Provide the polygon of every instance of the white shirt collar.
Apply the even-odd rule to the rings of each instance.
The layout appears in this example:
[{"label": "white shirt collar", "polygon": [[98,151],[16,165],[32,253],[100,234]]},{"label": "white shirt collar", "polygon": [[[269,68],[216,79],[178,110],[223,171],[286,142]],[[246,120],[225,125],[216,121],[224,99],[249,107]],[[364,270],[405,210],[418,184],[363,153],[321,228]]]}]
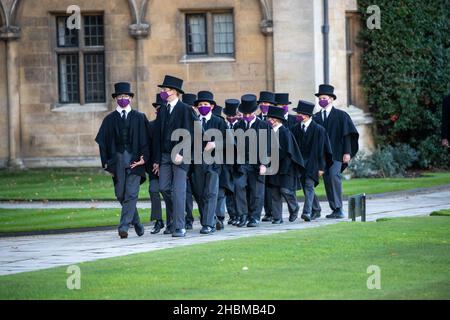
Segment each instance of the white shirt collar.
[{"label": "white shirt collar", "polygon": [[251,121],[250,121],[249,125],[249,129],[255,122],[257,117],[255,115],[255,118]]},{"label": "white shirt collar", "polygon": [[233,121],[235,122],[231,122],[227,120],[226,120],[227,124],[228,124],[232,127],[239,121],[237,120]]},{"label": "white shirt collar", "polygon": [[201,119],[206,119],[207,123],[211,118],[212,116],[212,112],[210,112],[205,116],[201,115],[201,117],[200,115]]},{"label": "white shirt collar", "polygon": [[278,123],[275,127],[273,127],[274,132],[277,132],[280,127],[282,127],[282,123]]},{"label": "white shirt collar", "polygon": [[122,108],[119,106],[116,107],[116,111],[121,115],[122,115],[122,111],[125,110],[126,112],[127,117],[130,111],[131,113],[131,109],[132,110],[130,105],[129,104],[126,108]]},{"label": "white shirt collar", "polygon": [[304,122],[302,122],[302,127],[304,124],[305,128],[306,129],[307,129],[311,123],[312,122],[312,118],[311,117],[308,121]]},{"label": "white shirt collar", "polygon": [[327,115],[327,117],[330,113],[333,107],[333,105],[331,105],[327,106],[324,110],[326,111]]},{"label": "white shirt collar", "polygon": [[172,110],[174,106],[175,107],[178,102],[179,99],[177,98],[174,99],[176,100],[172,100],[174,101],[168,103],[170,106]]}]

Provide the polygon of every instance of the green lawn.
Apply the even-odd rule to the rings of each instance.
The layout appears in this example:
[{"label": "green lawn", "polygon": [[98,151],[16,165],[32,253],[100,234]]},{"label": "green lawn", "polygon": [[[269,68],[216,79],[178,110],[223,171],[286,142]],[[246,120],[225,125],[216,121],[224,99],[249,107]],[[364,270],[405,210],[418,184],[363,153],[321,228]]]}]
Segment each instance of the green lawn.
[{"label": "green lawn", "polygon": [[[79,264],[81,271],[81,290],[70,290],[66,288],[67,272],[65,267],[0,277],[0,299],[239,299],[450,299],[450,217],[434,217],[394,218],[380,222],[367,222],[343,223],[267,236],[261,236],[175,248]],[[368,276],[367,269],[372,265],[380,266],[381,274],[381,289],[367,289]]]},{"label": "green lawn", "polygon": [[[18,172],[5,170],[0,170],[0,181],[2,185],[0,189],[0,200],[89,200],[93,199],[100,200],[115,200],[111,176],[101,170],[97,169],[32,169]],[[344,190],[344,195],[352,195],[364,192],[368,194],[381,193],[436,186],[450,183],[450,172],[442,172],[438,173],[427,173],[424,177],[416,178],[360,179],[354,179],[343,182]],[[140,187],[140,199],[148,199],[148,181]],[[320,197],[325,195],[323,183],[317,187],[317,193]]]},{"label": "green lawn", "polygon": [[[78,228],[106,226],[115,226],[119,223],[120,217],[120,209],[93,209],[47,209],[43,210],[27,209],[0,209],[0,233],[12,232],[39,231]],[[148,223],[150,219],[150,209],[140,209],[139,214],[142,223]],[[198,210],[194,209],[193,213],[194,217],[198,217]],[[163,210],[163,216],[165,219],[165,210]]]}]

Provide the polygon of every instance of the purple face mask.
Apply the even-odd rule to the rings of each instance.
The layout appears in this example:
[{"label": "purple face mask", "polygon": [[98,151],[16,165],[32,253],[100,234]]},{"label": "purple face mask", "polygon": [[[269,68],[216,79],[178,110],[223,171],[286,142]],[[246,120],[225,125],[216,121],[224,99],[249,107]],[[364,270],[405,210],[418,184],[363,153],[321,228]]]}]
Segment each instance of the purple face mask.
[{"label": "purple face mask", "polygon": [[297,114],[296,119],[298,122],[302,122],[304,119],[302,115],[298,115]]},{"label": "purple face mask", "polygon": [[226,118],[228,122],[233,123],[239,118],[235,116],[236,117],[228,117]]},{"label": "purple face mask", "polygon": [[330,102],[326,99],[323,99],[319,100],[319,105],[323,108],[327,107],[329,103]]},{"label": "purple face mask", "polygon": [[261,105],[259,106],[261,111],[263,114],[267,114],[269,109],[269,106],[267,105]]},{"label": "purple face mask", "polygon": [[285,113],[288,113],[289,109],[289,106],[287,105],[283,105],[285,106],[281,106]]},{"label": "purple face mask", "polygon": [[130,100],[126,98],[122,98],[124,99],[117,99],[117,103],[121,108],[125,108],[126,107],[130,104]]},{"label": "purple face mask", "polygon": [[245,120],[243,121],[250,122],[255,119],[255,115],[254,115],[247,117],[245,116],[241,117]]},{"label": "purple face mask", "polygon": [[164,92],[160,92],[160,96],[163,101],[167,101],[167,100],[169,96],[169,94],[167,92],[163,91]]},{"label": "purple face mask", "polygon": [[211,111],[211,107],[209,106],[199,106],[198,108],[199,112],[202,116],[206,116]]}]

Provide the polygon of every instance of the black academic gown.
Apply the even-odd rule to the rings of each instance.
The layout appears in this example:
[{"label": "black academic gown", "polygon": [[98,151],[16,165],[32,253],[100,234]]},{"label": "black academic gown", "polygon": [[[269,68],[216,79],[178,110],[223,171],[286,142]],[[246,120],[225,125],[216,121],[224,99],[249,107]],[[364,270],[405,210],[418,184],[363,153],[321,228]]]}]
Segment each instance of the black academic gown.
[{"label": "black academic gown", "polygon": [[146,172],[148,173],[150,181],[151,180],[158,179],[158,176],[156,175],[152,172],[153,168],[153,164],[155,163],[155,155],[157,154],[157,150],[155,149],[159,148],[158,143],[154,141],[155,137],[155,124],[156,120],[152,120],[154,121],[147,121],[147,134],[149,145],[150,154],[150,158],[148,162],[146,162]]},{"label": "black academic gown", "polygon": [[[223,164],[217,163],[209,164],[204,163],[200,164],[195,164],[192,168],[191,172],[192,180],[192,189],[195,199],[201,199],[204,191],[205,185],[205,181],[206,173],[210,171],[216,172],[219,176],[219,187],[221,187],[220,182],[220,176],[221,178]],[[221,132],[222,137],[225,137],[226,128],[226,124],[224,120],[220,117],[211,114],[211,118],[206,123],[203,129],[203,134],[211,129],[215,129]],[[215,149],[211,152],[211,156],[215,157],[218,152],[222,153],[223,157],[223,162],[225,161],[224,154],[224,146],[217,143]],[[215,137],[211,137],[211,139],[207,139],[208,141],[202,141],[202,153],[206,145],[209,141],[216,141]],[[202,123],[202,119],[198,122]]]},{"label": "black academic gown", "polygon": [[[257,154],[257,164],[253,164],[254,170],[259,173],[259,168],[262,163],[260,157],[259,158],[260,150],[259,152],[261,146],[259,134],[260,130],[265,129],[269,137],[270,133],[270,129],[268,123],[256,117],[255,121],[250,128],[256,130],[257,142],[256,150]],[[238,149],[235,153],[235,163],[234,174],[239,175],[244,173],[243,164],[237,164],[237,155]],[[234,131],[241,129],[246,132],[246,122],[241,119],[235,126]],[[246,139],[245,148],[245,163],[249,163],[249,150],[248,139]],[[267,141],[266,150],[270,152],[270,141],[268,137]],[[258,179],[260,179],[260,181],[264,181],[264,176],[258,175]]]},{"label": "black academic gown", "polygon": [[293,128],[292,132],[298,144],[305,163],[305,168],[304,177],[308,177],[314,181],[316,187],[319,183],[319,176],[318,171],[325,171],[326,168],[332,165],[332,152],[328,136],[326,131],[323,127],[318,125],[313,119],[305,132],[301,129],[302,123],[300,122]]},{"label": "black academic gown", "polygon": [[289,129],[282,125],[277,132],[271,131],[271,140],[278,134],[279,158],[279,168],[276,174],[267,176],[266,180],[269,186],[281,187],[293,190],[301,189],[299,182],[301,175],[304,170],[304,162],[302,154],[293,135]]},{"label": "black academic gown", "polygon": [[[179,100],[173,109],[172,114],[169,113],[170,109],[170,105],[160,107],[160,110],[155,121],[154,137],[153,141],[159,145],[155,150],[155,163],[160,164],[164,146],[166,145],[167,137],[170,139],[172,132],[178,129],[186,129],[190,134],[190,141],[191,151],[192,153],[193,148],[194,126],[194,122],[199,120],[191,107]],[[169,150],[171,150],[179,143],[183,141],[181,137],[176,141],[172,141],[168,143]],[[183,163],[179,166],[184,170],[188,171],[191,163]],[[191,155],[192,161],[194,158],[193,152]],[[163,136],[165,132],[168,136]],[[166,124],[166,119],[169,122]]]},{"label": "black academic gown", "polygon": [[[119,121],[122,121],[120,114],[116,111],[113,111],[104,118],[95,140],[99,146],[102,168],[116,176],[117,172],[116,164],[117,160],[116,142],[119,137]],[[130,137],[132,158],[131,162],[139,161],[141,156],[144,156],[144,161],[149,163],[150,153],[148,144],[147,127],[148,118],[144,114],[132,109],[128,115],[130,122]],[[145,165],[132,168],[130,173],[141,176],[141,184],[145,182],[146,178],[145,173]]]},{"label": "black academic gown", "polygon": [[[336,161],[343,162],[343,154],[350,154],[351,157],[354,157],[358,151],[359,147],[358,141],[359,137],[359,134],[350,117],[347,113],[334,107],[333,107],[324,124],[321,111],[312,116],[314,121],[325,128],[328,134],[332,150],[333,160]],[[344,171],[348,164],[342,163],[341,172]]]},{"label": "black academic gown", "polygon": [[288,118],[282,123],[290,130],[292,130],[298,122],[295,115],[288,114]]},{"label": "black academic gown", "polygon": [[[239,121],[237,121],[229,127],[229,123],[225,121],[226,129],[225,131],[224,142],[226,144],[223,155],[223,163],[222,168],[220,176],[219,181],[220,188],[224,188],[227,195],[233,194],[235,191],[235,185],[233,179],[233,173],[235,169],[234,163],[228,163],[226,158],[227,154],[227,148],[231,153],[231,150],[235,156],[236,154],[236,146],[234,138],[234,129]],[[227,140],[227,136],[229,137]]]}]

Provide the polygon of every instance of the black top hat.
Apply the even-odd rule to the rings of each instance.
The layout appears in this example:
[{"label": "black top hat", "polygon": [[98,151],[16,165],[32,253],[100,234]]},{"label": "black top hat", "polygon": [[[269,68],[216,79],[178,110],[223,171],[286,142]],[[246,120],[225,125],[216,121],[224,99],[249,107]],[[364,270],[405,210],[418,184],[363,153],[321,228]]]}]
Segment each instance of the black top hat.
[{"label": "black top hat", "polygon": [[131,84],[127,82],[120,82],[114,84],[115,91],[116,92],[112,93],[112,97],[115,98],[119,95],[124,94],[134,97],[134,93],[131,92]]},{"label": "black top hat", "polygon": [[284,121],[285,119],[285,113],[283,109],[278,107],[273,106],[269,106],[268,112],[267,115],[268,118],[275,118]]},{"label": "black top hat", "polygon": [[200,102],[208,102],[213,105],[216,105],[216,103],[214,100],[214,96],[212,92],[208,91],[199,91],[197,95],[197,100],[193,102],[196,107]]},{"label": "black top hat", "polygon": [[225,100],[225,107],[223,111],[225,115],[230,116],[235,116],[237,113],[237,109],[240,103],[240,101],[236,99],[229,99]]},{"label": "black top hat", "polygon": [[276,104],[275,100],[275,96],[274,93],[266,91],[262,91],[261,90],[259,99],[257,102],[258,104],[264,102],[266,102],[272,104]]},{"label": "black top hat", "polygon": [[215,105],[212,111],[213,115],[220,116],[221,118],[222,114],[223,107],[216,105]]},{"label": "black top hat", "polygon": [[166,75],[164,79],[163,84],[159,85],[158,86],[158,87],[163,88],[169,88],[177,90],[179,93],[184,94],[184,91],[182,90],[183,80],[169,75]]},{"label": "black top hat", "polygon": [[156,102],[152,103],[153,107],[155,107],[156,108],[166,104],[166,102],[161,98],[160,94],[156,94]]},{"label": "black top hat", "polygon": [[292,103],[289,100],[289,93],[276,93],[275,96],[275,101],[277,105],[287,105]]},{"label": "black top hat", "polygon": [[295,112],[311,116],[313,115],[313,113],[315,106],[313,103],[301,100],[299,100],[297,108],[292,109],[295,111]]},{"label": "black top hat", "polygon": [[251,94],[246,94],[241,97],[241,102],[239,106],[239,111],[245,114],[247,114],[252,113],[256,111],[258,107],[257,104],[257,98],[255,95]]},{"label": "black top hat", "polygon": [[321,95],[327,95],[332,97],[335,99],[337,98],[335,94],[334,93],[334,87],[331,85],[326,84],[323,84],[319,85],[319,92],[314,95],[318,97]]},{"label": "black top hat", "polygon": [[197,98],[198,97],[194,94],[190,93],[184,93],[182,97],[182,102],[190,106],[193,106],[195,101]]}]

